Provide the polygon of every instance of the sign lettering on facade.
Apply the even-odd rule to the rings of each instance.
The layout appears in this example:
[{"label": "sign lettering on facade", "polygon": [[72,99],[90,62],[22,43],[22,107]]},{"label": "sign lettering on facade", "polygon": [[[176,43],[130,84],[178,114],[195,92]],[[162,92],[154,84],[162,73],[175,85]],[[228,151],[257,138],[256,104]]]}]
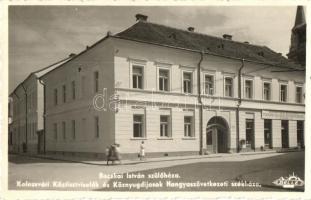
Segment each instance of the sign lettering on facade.
[{"label": "sign lettering on facade", "polygon": [[262,118],[265,119],[274,119],[291,120],[303,120],[305,119],[305,115],[301,113],[297,113],[285,112],[272,111],[262,110]]}]

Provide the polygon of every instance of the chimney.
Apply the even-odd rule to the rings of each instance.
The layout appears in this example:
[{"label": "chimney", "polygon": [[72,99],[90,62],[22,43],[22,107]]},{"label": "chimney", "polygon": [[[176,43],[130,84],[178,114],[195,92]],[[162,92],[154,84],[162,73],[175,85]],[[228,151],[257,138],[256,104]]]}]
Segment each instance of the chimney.
[{"label": "chimney", "polygon": [[136,21],[147,21],[148,16],[141,14],[136,14],[135,17],[136,17]]},{"label": "chimney", "polygon": [[71,58],[77,55],[74,53],[72,53],[68,56]]},{"label": "chimney", "polygon": [[224,33],[223,38],[228,40],[232,40],[232,36],[233,35],[225,34]]},{"label": "chimney", "polygon": [[194,32],[194,29],[196,28],[192,27],[188,27],[187,31],[188,30],[190,32]]}]

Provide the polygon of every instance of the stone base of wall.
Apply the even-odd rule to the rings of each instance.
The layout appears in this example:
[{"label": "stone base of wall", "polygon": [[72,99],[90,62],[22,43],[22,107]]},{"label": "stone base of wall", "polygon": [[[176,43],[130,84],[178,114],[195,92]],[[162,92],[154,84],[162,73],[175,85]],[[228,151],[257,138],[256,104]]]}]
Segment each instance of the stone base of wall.
[{"label": "stone base of wall", "polygon": [[[71,156],[81,158],[85,158],[95,160],[106,160],[106,158],[105,153],[85,152],[73,152],[53,151],[49,151],[45,153],[48,155],[54,156],[52,155],[65,156]],[[178,152],[146,152],[146,158],[164,157],[175,156],[184,156],[195,155],[199,155],[199,152],[197,151],[182,151]],[[121,158],[124,159],[139,159],[138,153],[121,153]]]}]

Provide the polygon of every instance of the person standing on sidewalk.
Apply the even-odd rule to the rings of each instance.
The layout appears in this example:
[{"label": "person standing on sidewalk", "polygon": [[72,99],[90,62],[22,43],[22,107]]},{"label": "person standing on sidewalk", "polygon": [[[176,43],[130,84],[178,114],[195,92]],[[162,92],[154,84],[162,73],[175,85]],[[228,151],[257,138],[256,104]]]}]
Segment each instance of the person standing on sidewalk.
[{"label": "person standing on sidewalk", "polygon": [[144,141],[142,141],[140,147],[140,160],[145,160],[145,152]]}]

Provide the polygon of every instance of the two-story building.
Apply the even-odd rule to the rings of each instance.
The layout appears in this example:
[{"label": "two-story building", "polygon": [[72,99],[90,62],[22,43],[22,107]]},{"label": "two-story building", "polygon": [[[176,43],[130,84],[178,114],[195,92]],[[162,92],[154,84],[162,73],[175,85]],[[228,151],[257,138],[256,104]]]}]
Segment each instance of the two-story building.
[{"label": "two-story building", "polygon": [[44,151],[44,119],[43,115],[44,111],[44,85],[40,82],[39,78],[46,73],[62,64],[70,58],[69,57],[42,69],[36,71],[29,74],[29,76],[21,83],[16,87],[9,97],[9,138],[9,142],[8,146],[9,148],[9,152],[16,153],[28,153],[32,154],[41,153]]},{"label": "two-story building", "polygon": [[145,143],[148,156],[158,156],[215,153],[228,153],[243,151],[258,151],[303,146],[305,108],[304,104],[305,74],[300,67],[267,47],[232,40],[232,36],[227,34],[222,38],[196,33],[192,27],[183,30],[148,22],[146,15],[137,14],[137,23],[126,30],[114,35],[109,34],[104,38],[71,59],[42,76],[45,87],[45,106],[46,148],[47,152],[102,156],[107,146],[116,143],[120,144],[124,156],[137,156],[141,141]]}]

